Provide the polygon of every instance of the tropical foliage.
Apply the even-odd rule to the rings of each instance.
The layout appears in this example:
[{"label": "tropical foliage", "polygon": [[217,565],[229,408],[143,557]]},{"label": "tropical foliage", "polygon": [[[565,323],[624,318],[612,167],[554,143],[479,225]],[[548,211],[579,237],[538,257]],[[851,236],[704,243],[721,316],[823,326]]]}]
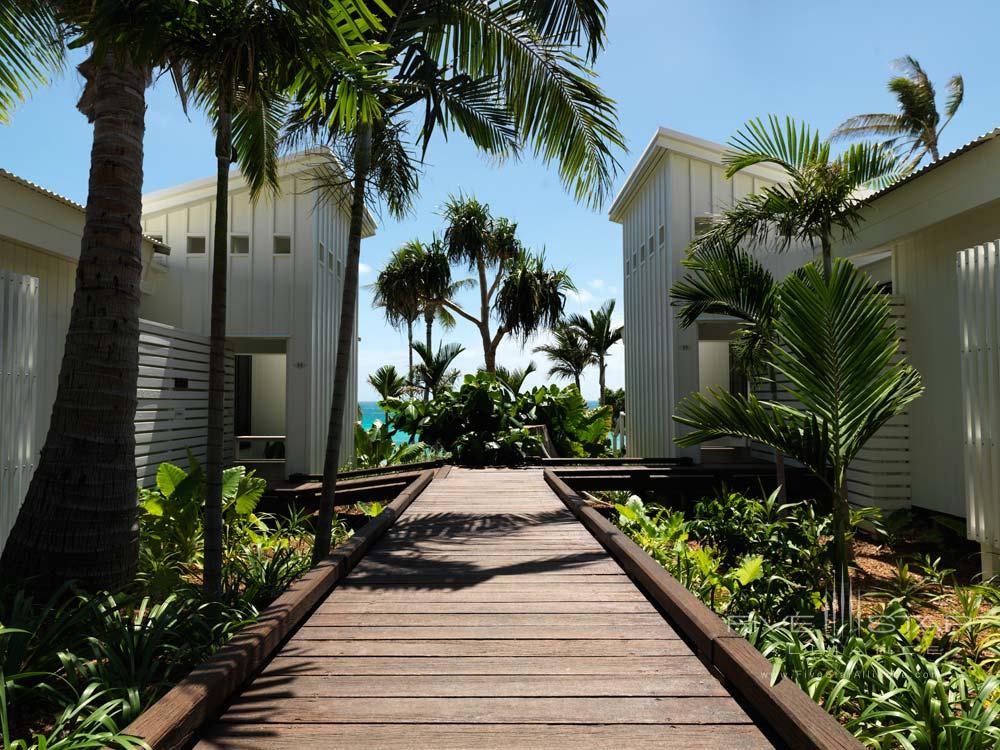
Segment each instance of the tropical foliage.
[{"label": "tropical foliage", "polygon": [[[619,525],[681,582],[724,617],[774,663],[774,676],[783,672],[870,748],[970,749],[987,750],[1000,742],[1000,590],[993,586],[951,586],[959,609],[950,609],[944,625],[923,623],[914,613],[914,607],[936,607],[950,573],[931,563],[920,564],[919,584],[878,594],[866,620],[831,628],[821,622],[822,606],[832,574],[829,519],[816,515],[809,504],[779,505],[774,494],[765,501],[730,494],[700,502],[689,519],[678,511],[653,510],[636,497],[617,507]],[[851,529],[878,520],[870,509],[853,515]],[[903,561],[898,578],[909,578]]]},{"label": "tropical foliage", "polygon": [[388,402],[392,428],[420,437],[424,443],[451,454],[455,462],[470,465],[516,465],[541,455],[541,440],[529,427],[545,424],[553,444],[562,456],[597,456],[607,452],[611,412],[607,409],[590,410],[576,389],[561,389],[554,385],[523,392],[515,391],[492,373],[481,372],[474,375],[467,375],[456,390],[444,390],[429,402],[398,400]]},{"label": "tropical foliage", "polygon": [[599,400],[600,405],[605,405],[607,359],[610,355],[610,350],[623,339],[624,327],[614,325],[615,300],[607,300],[597,311],[591,310],[588,316],[577,314],[570,315],[567,322],[583,339],[587,347],[593,355],[598,366]]},{"label": "tropical foliage", "polygon": [[953,118],[964,99],[964,81],[961,75],[953,75],[946,84],[947,94],[943,119],[938,110],[935,88],[919,62],[913,56],[906,56],[893,62],[900,74],[890,79],[886,87],[897,101],[898,111],[894,113],[871,113],[854,116],[846,120],[833,131],[831,138],[846,140],[851,139],[874,138],[898,154],[905,163],[907,171],[913,171],[928,154],[933,162],[940,158],[939,139],[942,132]]},{"label": "tropical foliage", "polygon": [[821,246],[825,274],[829,277],[832,260],[832,246],[835,238],[853,233],[860,221],[860,211],[865,191],[885,186],[900,175],[896,154],[884,146],[865,143],[854,144],[841,154],[834,156],[831,144],[812,129],[789,118],[783,122],[772,114],[766,123],[759,119],[751,120],[735,135],[723,157],[726,178],[731,178],[742,170],[758,164],[773,164],[787,173],[787,180],[743,197],[714,219],[711,228],[695,239],[689,251],[692,255],[720,243],[752,249],[787,251],[797,244],[808,247]]},{"label": "tropical foliage", "polygon": [[421,360],[414,370],[414,381],[424,389],[425,399],[432,394],[435,398],[445,390],[450,390],[461,373],[451,366],[465,348],[458,344],[439,344],[436,352],[432,352],[425,344],[418,342],[413,347]]},{"label": "tropical foliage", "polygon": [[849,514],[846,473],[852,460],[883,424],[904,410],[922,391],[921,377],[912,367],[896,358],[899,344],[884,295],[879,294],[868,276],[856,270],[849,262],[837,259],[828,279],[816,264],[809,264],[782,284],[775,332],[778,343],[765,357],[766,362],[787,380],[787,389],[796,404],[759,401],[755,396],[734,394],[714,388],[709,395],[695,394],[680,402],[674,419],[694,429],[676,439],[679,445],[690,446],[719,437],[734,436],[760,442],[802,462],[827,487],[823,507],[832,513],[834,523],[837,605],[842,617],[850,620],[849,556],[847,542]]},{"label": "tropical foliage", "polygon": [[539,345],[534,348],[534,353],[544,353],[550,361],[549,375],[573,380],[577,390],[581,391],[581,377],[587,367],[597,362],[597,357],[584,337],[576,327],[561,321],[553,330],[553,342]]},{"label": "tropical foliage", "polygon": [[395,433],[385,424],[376,421],[366,430],[359,421],[355,426],[355,456],[354,467],[364,469],[411,463],[428,460],[431,456],[426,446],[422,442],[408,443],[396,443],[393,438]]}]

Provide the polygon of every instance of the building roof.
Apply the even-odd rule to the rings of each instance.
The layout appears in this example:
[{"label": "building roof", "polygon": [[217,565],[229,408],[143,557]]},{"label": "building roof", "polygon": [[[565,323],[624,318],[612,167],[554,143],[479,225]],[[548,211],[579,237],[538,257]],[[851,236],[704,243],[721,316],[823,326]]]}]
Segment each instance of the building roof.
[{"label": "building roof", "polygon": [[996,128],[968,142],[934,161],[928,163],[882,189],[875,192],[866,199],[870,203],[906,184],[940,167],[959,156],[1000,136],[1000,128]]},{"label": "building roof", "polygon": [[[38,184],[17,175],[0,167],[0,177],[33,191],[82,213],[86,211],[85,206],[67,197],[45,188]],[[170,254],[170,247],[161,241],[144,234],[142,238],[153,245],[156,253]]]},{"label": "building roof", "polygon": [[[623,220],[625,212],[665,153],[674,152],[721,166],[723,153],[728,149],[724,145],[671,129],[660,127],[656,131],[627,178],[625,183],[614,200],[609,210],[609,219],[619,224]],[[741,171],[744,173],[775,181],[786,179],[786,173],[775,165],[759,164]]]},{"label": "building roof", "polygon": [[[143,195],[143,214],[159,213],[185,205],[203,201],[215,195],[217,178],[214,176],[197,179]],[[284,157],[279,162],[279,176],[288,176],[308,172],[319,165],[317,157],[325,158],[331,153],[324,149],[309,149]],[[230,174],[230,191],[246,188],[246,183],[239,169],[231,169]],[[365,212],[365,236],[374,235],[377,225],[366,207]],[[344,190],[348,192],[350,184],[346,177],[346,173],[338,163],[338,167],[345,176]],[[324,167],[330,163],[324,160]]]}]

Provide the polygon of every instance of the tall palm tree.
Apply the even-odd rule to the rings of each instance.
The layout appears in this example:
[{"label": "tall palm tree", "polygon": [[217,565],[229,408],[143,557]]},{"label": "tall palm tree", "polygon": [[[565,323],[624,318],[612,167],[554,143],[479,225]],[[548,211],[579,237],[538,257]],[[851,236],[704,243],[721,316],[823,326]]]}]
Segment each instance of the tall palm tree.
[{"label": "tall palm tree", "polygon": [[535,353],[544,353],[549,358],[551,365],[548,375],[572,379],[578,391],[581,391],[581,376],[587,367],[596,363],[597,358],[577,328],[564,322],[559,324],[553,329],[554,341],[550,344],[539,345],[534,348]]},{"label": "tall palm tree", "polygon": [[[380,401],[385,401],[391,398],[397,398],[402,394],[408,383],[408,379],[401,376],[393,365],[384,365],[368,376],[367,381],[380,396]],[[386,424],[388,421],[388,412],[384,413]]]},{"label": "tall palm tree", "polygon": [[[730,316],[740,322],[731,343],[734,366],[751,381],[765,379],[769,382],[771,401],[777,403],[778,395],[776,372],[768,363],[773,349],[777,343],[775,329],[779,312],[780,288],[771,273],[752,255],[728,243],[719,244],[702,248],[681,261],[688,273],[671,287],[670,294],[674,306],[678,307],[678,321],[683,329],[695,325],[702,315],[711,314]],[[783,452],[775,448],[776,479],[782,503],[787,499],[786,478]]]},{"label": "tall palm tree", "polygon": [[284,120],[284,96],[302,77],[308,59],[322,56],[333,66],[365,50],[365,34],[381,28],[379,20],[351,0],[215,0],[194,4],[193,37],[185,55],[190,84],[213,117],[217,167],[214,242],[212,264],[208,429],[205,470],[206,480],[204,582],[208,595],[218,596],[222,583],[222,495],[224,436],[225,359],[229,238],[229,167],[234,160],[238,161],[250,188],[251,200],[257,200],[264,191],[274,194],[278,189],[278,136]]},{"label": "tall palm tree", "polygon": [[933,162],[939,159],[939,139],[942,132],[953,118],[964,99],[964,82],[962,76],[954,75],[949,79],[943,119],[937,108],[936,92],[926,72],[914,57],[906,56],[893,62],[900,74],[889,79],[888,88],[897,100],[898,113],[873,113],[858,115],[847,119],[832,132],[831,139],[875,138],[898,153],[906,163],[906,171],[912,171],[928,154]]},{"label": "tall palm tree", "polygon": [[824,273],[829,277],[832,266],[832,248],[835,238],[852,234],[859,222],[864,191],[887,185],[899,176],[898,161],[894,153],[884,146],[865,143],[851,145],[844,153],[833,156],[830,141],[822,140],[817,132],[789,117],[783,121],[771,114],[766,123],[759,119],[750,120],[734,137],[723,157],[727,180],[744,169],[760,163],[772,163],[786,172],[788,180],[744,197],[714,220],[711,227],[691,244],[690,252],[695,255],[703,248],[725,243],[752,249],[756,247],[786,251],[795,243],[820,244]]},{"label": "tall palm tree", "polygon": [[827,505],[834,519],[834,557],[837,610],[846,622],[851,616],[848,537],[850,521],[847,481],[847,469],[868,440],[889,420],[903,411],[924,390],[919,373],[905,362],[892,362],[900,347],[884,295],[879,294],[870,278],[839,258],[827,276],[814,262],[782,282],[775,334],[776,346],[770,348],[765,361],[787,379],[789,392],[800,406],[774,402],[762,402],[752,395],[733,394],[717,387],[708,395],[694,393],[679,404],[674,419],[694,430],[677,438],[677,444],[686,447],[728,435],[761,442],[800,461],[825,485]]},{"label": "tall palm tree", "polygon": [[523,368],[509,368],[502,366],[497,366],[496,371],[496,379],[510,390],[512,395],[516,398],[520,396],[521,391],[528,376],[537,370],[536,366],[533,361],[529,361],[528,365]]},{"label": "tall palm tree", "polygon": [[372,286],[375,305],[383,309],[387,323],[398,329],[405,327],[407,334],[408,358],[408,378],[412,384],[414,377],[414,360],[413,353],[414,335],[413,326],[421,314],[419,298],[414,280],[409,268],[410,243],[393,253],[389,261],[379,272]]},{"label": "tall palm tree", "polygon": [[[382,56],[388,61],[385,85],[382,89],[385,119],[396,121],[410,108],[421,104],[425,116],[419,133],[425,150],[436,128],[457,129],[485,151],[497,157],[515,154],[525,145],[547,162],[557,162],[561,178],[577,198],[598,206],[610,192],[618,166],[611,149],[623,147],[624,140],[618,130],[613,102],[599,90],[584,60],[574,52],[582,42],[592,60],[604,45],[604,0],[526,0],[520,4],[498,0],[396,0],[389,3],[395,17],[377,41],[383,43]],[[350,366],[349,348],[354,331],[357,299],[357,280],[367,183],[372,162],[372,125],[363,121],[356,129],[352,167],[351,216],[334,385],[324,467],[323,492],[313,558],[316,563],[328,554],[338,462]],[[333,77],[319,92],[333,102],[344,78]],[[306,106],[304,112],[320,113],[319,126],[323,128],[322,108]]]},{"label": "tall palm tree", "polygon": [[599,405],[603,406],[605,401],[606,379],[606,361],[612,347],[622,341],[625,326],[614,326],[612,320],[615,307],[615,300],[607,300],[597,311],[590,311],[589,317],[579,314],[575,314],[569,317],[567,322],[582,336],[588,347],[595,355],[599,373]]},{"label": "tall palm tree", "polygon": [[443,391],[452,387],[460,374],[457,369],[452,368],[453,361],[465,350],[460,344],[439,344],[437,351],[433,351],[423,343],[417,342],[413,346],[420,359],[415,371],[416,380],[435,396]]},{"label": "tall palm tree", "polygon": [[155,68],[170,65],[173,33],[183,9],[176,2],[146,3],[139,8],[110,0],[20,0],[0,13],[0,120],[61,56],[61,44],[90,45],[89,55],[78,69],[85,81],[78,108],[94,127],[87,204],[74,294],[57,391],[49,426],[31,484],[0,560],[0,576],[7,580],[28,580],[40,592],[51,591],[72,578],[88,589],[118,588],[132,581],[138,562],[137,496],[134,460],[134,422],[138,368],[138,324],[141,266],[141,209],[145,91]]}]

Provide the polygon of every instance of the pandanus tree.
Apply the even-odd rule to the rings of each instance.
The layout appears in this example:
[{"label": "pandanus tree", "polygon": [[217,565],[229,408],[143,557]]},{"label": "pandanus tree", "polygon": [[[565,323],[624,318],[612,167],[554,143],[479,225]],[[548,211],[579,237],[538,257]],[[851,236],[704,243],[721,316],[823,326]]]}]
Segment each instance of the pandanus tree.
[{"label": "pandanus tree", "polygon": [[551,364],[548,374],[573,380],[579,392],[581,388],[581,377],[586,368],[596,363],[597,358],[584,337],[575,327],[563,321],[553,329],[554,340],[550,343],[536,346],[534,352],[543,353],[549,358]]},{"label": "pandanus tree", "polygon": [[943,118],[938,109],[936,91],[927,74],[917,60],[910,55],[893,61],[900,74],[891,78],[887,86],[897,101],[898,111],[894,113],[871,113],[854,116],[846,120],[833,131],[831,138],[835,140],[850,140],[873,138],[894,151],[904,160],[906,171],[913,171],[928,154],[933,162],[940,158],[939,139],[942,132],[953,118],[964,99],[964,80],[959,74],[949,78]]},{"label": "pandanus tree", "polygon": [[134,460],[141,262],[141,208],[145,91],[155,69],[175,70],[171,45],[183,4],[173,2],[63,1],[17,0],[0,11],[0,119],[61,60],[63,43],[88,47],[88,55],[78,69],[85,81],[78,108],[94,127],[85,219],[73,299],[56,395],[49,426],[35,472],[0,561],[0,578],[27,581],[40,592],[51,591],[72,578],[89,589],[118,588],[132,581],[138,564],[137,491]]},{"label": "pandanus tree", "polygon": [[837,259],[828,274],[813,262],[781,283],[774,334],[775,345],[765,348],[763,362],[785,378],[792,402],[760,401],[753,395],[734,394],[717,387],[707,395],[695,393],[678,404],[675,420],[694,429],[676,439],[680,446],[690,446],[721,437],[737,437],[759,442],[798,460],[820,480],[825,489],[825,503],[834,520],[833,556],[836,610],[845,622],[851,618],[848,468],[868,440],[891,419],[905,410],[922,392],[921,377],[913,367],[895,359],[900,348],[885,296],[880,294],[869,277],[844,260]]},{"label": "pandanus tree", "polygon": [[[715,245],[702,246],[697,253],[691,254],[681,262],[688,272],[670,288],[670,295],[673,305],[677,307],[678,321],[683,329],[695,325],[702,315],[710,314],[727,316],[739,321],[730,346],[734,366],[752,382],[765,380],[769,383],[771,402],[778,402],[777,374],[768,363],[771,352],[776,343],[775,333],[780,297],[780,287],[770,272],[751,254],[728,243],[722,242]],[[787,497],[784,456],[780,450],[775,449],[776,480],[782,501]]]},{"label": "pandanus tree", "polygon": [[[376,36],[387,64],[385,85],[379,89],[383,123],[399,124],[409,109],[420,106],[425,117],[418,130],[425,149],[436,129],[460,131],[488,154],[501,158],[529,147],[547,163],[557,162],[561,178],[577,197],[598,205],[609,195],[618,166],[611,149],[623,147],[623,139],[617,128],[613,102],[601,92],[577,50],[582,44],[591,60],[604,45],[604,0],[526,0],[514,4],[497,0],[397,0],[388,4],[393,16],[384,33]],[[372,141],[377,125],[363,117],[352,135],[351,171],[351,216],[332,402],[323,475],[323,491],[313,558],[316,563],[328,554],[339,455],[350,365],[350,344],[356,317],[358,270],[366,195],[372,162]],[[328,128],[319,108],[306,102],[301,109],[301,120],[316,133]],[[320,100],[334,100],[345,79],[335,76],[317,90]]]},{"label": "pandanus tree", "polygon": [[866,191],[886,186],[899,176],[898,161],[892,150],[877,144],[862,143],[850,145],[843,153],[833,155],[830,141],[821,139],[818,132],[788,117],[784,122],[772,114],[766,123],[759,119],[751,120],[732,139],[723,157],[727,180],[745,168],[768,162],[784,170],[788,179],[741,198],[714,220],[709,230],[694,240],[688,252],[695,255],[703,248],[725,243],[746,248],[785,251],[798,244],[821,247],[824,273],[829,276],[832,266],[832,250],[834,241],[852,233],[861,221],[860,212]]},{"label": "pandanus tree", "polygon": [[605,402],[607,360],[613,347],[622,341],[624,333],[624,326],[614,326],[613,319],[615,300],[607,300],[597,311],[590,311],[589,316],[574,314],[567,319],[568,324],[576,330],[595,357],[599,376],[599,405],[603,406]]}]

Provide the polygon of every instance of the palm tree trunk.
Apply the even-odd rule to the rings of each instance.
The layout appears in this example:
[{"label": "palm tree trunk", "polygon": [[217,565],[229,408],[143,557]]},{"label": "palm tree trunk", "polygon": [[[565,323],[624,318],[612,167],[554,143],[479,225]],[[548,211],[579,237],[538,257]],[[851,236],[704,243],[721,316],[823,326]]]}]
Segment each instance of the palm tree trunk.
[{"label": "palm tree trunk", "polygon": [[832,276],[832,241],[828,233],[823,233],[821,240],[824,276],[825,280],[829,281]]},{"label": "palm tree trunk", "polygon": [[847,539],[850,522],[850,511],[845,480],[838,480],[838,485],[835,490],[833,498],[834,532],[834,588],[837,605],[838,619],[841,624],[849,624],[852,620],[852,609],[850,571],[851,555]]},{"label": "palm tree trunk", "polygon": [[228,196],[229,169],[232,159],[232,121],[231,94],[225,84],[219,90],[216,143],[217,176],[212,275],[209,370],[208,441],[206,450],[204,564],[204,584],[206,595],[216,599],[221,593],[223,544],[222,486],[224,439],[225,359],[227,294]]},{"label": "palm tree trunk", "polygon": [[606,377],[606,363],[603,355],[598,358],[599,376],[599,394],[598,405],[602,407],[605,403]]},{"label": "palm tree trunk", "polygon": [[574,380],[576,387],[578,391],[582,397],[581,382],[581,378],[579,374],[574,374]]},{"label": "palm tree trunk", "polygon": [[316,565],[329,554],[334,507],[334,501],[345,410],[357,305],[360,253],[365,213],[365,190],[371,163],[371,148],[372,128],[370,123],[362,123],[357,126],[354,162],[354,182],[351,209],[347,263],[343,292],[334,383],[324,465],[322,491],[312,561]]},{"label": "palm tree trunk", "polygon": [[413,339],[413,320],[407,320],[407,327],[408,351],[408,380],[410,385],[412,385],[414,381]]},{"label": "palm tree trunk", "polygon": [[[425,340],[428,353],[432,351],[432,330],[434,315],[433,310],[424,312],[425,326]],[[425,384],[423,397],[425,402],[429,400],[430,394],[429,386]]]},{"label": "palm tree trunk", "polygon": [[87,205],[74,294],[57,393],[45,442],[25,499],[0,561],[0,580],[25,582],[43,596],[71,579],[90,590],[123,588],[133,580],[138,560],[137,498],[134,427],[137,385],[141,262],[141,209],[145,92],[150,72],[109,55],[98,66],[89,61],[79,68],[87,80],[80,107],[94,127]]},{"label": "palm tree trunk", "polygon": [[[782,504],[787,503],[787,496],[786,475],[784,458],[784,454],[775,448],[774,453],[776,479],[779,489],[779,499]],[[777,403],[777,392],[776,373],[774,367],[770,366],[770,380],[771,400]]]}]

